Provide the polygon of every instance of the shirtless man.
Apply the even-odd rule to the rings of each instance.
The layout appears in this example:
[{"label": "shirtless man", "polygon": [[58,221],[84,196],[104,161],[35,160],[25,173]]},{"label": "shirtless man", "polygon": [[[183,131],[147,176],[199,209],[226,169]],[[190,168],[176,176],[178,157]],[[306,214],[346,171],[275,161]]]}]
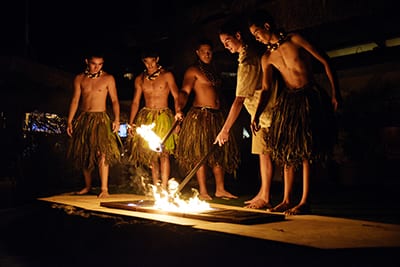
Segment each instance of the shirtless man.
[{"label": "shirtless man", "polygon": [[[242,30],[239,24],[241,20],[233,18],[222,25],[219,34],[220,40],[224,47],[232,53],[238,53],[238,63],[237,76],[236,95],[224,124],[214,142],[223,145],[229,138],[229,132],[239,115],[244,106],[253,119],[254,118],[260,95],[261,90],[261,74],[260,55],[256,53],[243,37]],[[256,196],[245,202],[247,208],[254,208],[256,209],[272,207],[270,200],[270,189],[272,181],[274,166],[270,155],[267,149],[264,137],[271,122],[270,114],[275,94],[274,93],[269,102],[263,102],[267,106],[262,111],[260,119],[262,127],[258,132],[252,131],[252,154],[259,154],[259,164],[261,180],[261,185],[259,191]]]},{"label": "shirtless man", "polygon": [[[273,112],[272,121],[268,142],[274,154],[274,159],[284,164],[284,196],[282,202],[269,211],[283,212],[289,215],[306,213],[310,210],[308,201],[310,177],[310,163],[325,159],[334,143],[336,134],[336,130],[333,113],[337,108],[338,85],[336,79],[327,59],[311,44],[300,35],[296,33],[286,33],[278,31],[272,19],[268,14],[261,11],[254,14],[248,20],[249,30],[256,40],[266,45],[266,50],[261,59],[263,74],[263,92],[260,102],[267,101],[274,81],[273,72],[277,70],[283,79],[282,92],[276,102],[276,107]],[[331,87],[331,95],[330,100],[326,91],[318,86],[313,77],[311,62],[312,57],[323,65]],[[292,205],[291,195],[294,179],[295,169],[298,165],[303,167],[303,192],[300,202],[296,205]],[[259,129],[257,115],[251,124],[254,129]]]},{"label": "shirtless man", "polygon": [[[192,169],[196,163],[200,161],[214,146],[213,141],[224,121],[224,115],[221,109],[219,94],[221,84],[221,80],[212,64],[213,48],[212,43],[208,40],[204,39],[199,41],[195,51],[198,59],[196,63],[190,66],[185,72],[182,87],[179,94],[179,105],[182,111],[186,105],[190,94],[194,93],[193,103],[183,121],[176,152],[178,162],[186,171]],[[231,173],[238,167],[239,159],[239,155],[236,140],[232,136],[229,143],[221,149],[215,151],[207,157],[206,163],[201,166],[196,173],[199,189],[199,198],[203,200],[211,200],[212,198],[208,193],[206,183],[207,167],[211,167],[215,178],[215,197],[231,199],[238,197],[225,190],[224,180],[225,172]]]},{"label": "shirtless man", "polygon": [[[172,111],[169,107],[168,99],[170,94],[174,97],[175,112],[180,112],[178,105],[178,90],[173,73],[164,69],[159,63],[159,57],[157,52],[153,51],[147,51],[142,54],[142,61],[145,66],[144,72],[137,76],[134,83],[135,89],[131,106],[128,131],[130,135],[127,139],[129,158],[135,166],[142,164],[150,166],[152,174],[153,185],[160,185],[160,171],[161,173],[161,184],[162,188],[167,189],[168,182],[170,174],[170,155],[175,151],[175,134],[173,134],[165,141],[162,152],[158,152],[151,150],[147,142],[134,131],[135,128],[144,125],[148,125],[155,123],[153,130],[161,139],[166,135],[171,128],[174,122],[174,116]],[[141,98],[144,95],[145,106],[139,110]]]},{"label": "shirtless man", "polygon": [[[120,109],[115,80],[114,77],[103,70],[104,58],[102,54],[95,53],[85,59],[87,66],[85,72],[77,75],[74,80],[74,89],[72,99],[70,104],[67,125],[67,134],[72,138],[66,155],[73,160],[76,168],[82,168],[85,182],[85,187],[76,194],[80,195],[89,193],[92,185],[92,173],[95,167],[98,167],[101,184],[101,191],[98,197],[108,197],[108,182],[109,168],[110,164],[117,163],[120,159],[120,151],[118,147],[118,138],[117,134],[120,124]],[[106,111],[106,105],[107,95],[111,99],[114,116],[114,120],[111,125],[110,119]],[[73,119],[78,109],[79,103],[81,112],[73,123]]]}]

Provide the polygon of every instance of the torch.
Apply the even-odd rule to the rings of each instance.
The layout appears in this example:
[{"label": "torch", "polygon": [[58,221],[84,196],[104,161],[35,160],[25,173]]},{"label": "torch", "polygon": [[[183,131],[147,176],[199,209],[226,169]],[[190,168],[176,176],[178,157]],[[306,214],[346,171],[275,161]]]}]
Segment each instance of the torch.
[{"label": "torch", "polygon": [[166,141],[170,136],[173,132],[176,127],[183,121],[181,120],[175,120],[173,124],[167,133],[164,137],[160,142],[159,146],[156,147],[155,151],[158,152],[162,152],[163,148],[164,145]]}]

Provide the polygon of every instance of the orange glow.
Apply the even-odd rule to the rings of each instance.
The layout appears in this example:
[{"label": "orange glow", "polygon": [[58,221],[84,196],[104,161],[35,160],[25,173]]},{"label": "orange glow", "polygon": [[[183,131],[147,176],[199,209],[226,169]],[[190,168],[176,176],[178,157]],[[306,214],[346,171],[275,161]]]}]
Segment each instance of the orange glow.
[{"label": "orange glow", "polygon": [[150,149],[154,151],[159,152],[162,150],[161,145],[161,139],[152,129],[154,128],[155,124],[156,123],[153,123],[149,125],[140,125],[142,126],[136,128],[136,132],[143,138],[148,142]]}]

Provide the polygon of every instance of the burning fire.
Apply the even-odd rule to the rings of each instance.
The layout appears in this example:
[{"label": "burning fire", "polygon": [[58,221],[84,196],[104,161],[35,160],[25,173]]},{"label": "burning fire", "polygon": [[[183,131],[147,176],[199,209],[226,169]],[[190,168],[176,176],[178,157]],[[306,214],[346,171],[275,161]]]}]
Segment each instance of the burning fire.
[{"label": "burning fire", "polygon": [[[186,200],[182,199],[178,189],[180,184],[172,177],[168,182],[168,190],[161,188],[160,186],[150,185],[154,199],[154,203],[153,208],[161,210],[173,212],[194,213],[198,213],[206,211],[212,210],[209,204],[205,201],[200,200],[198,196],[199,196],[198,191],[194,189],[194,193],[192,197]],[[152,130],[156,124],[153,123],[149,125],[142,125],[135,129],[137,133],[148,142],[150,149],[157,152],[162,152],[162,139]]]},{"label": "burning fire", "polygon": [[177,191],[179,183],[172,177],[168,182],[168,190],[163,189],[159,190],[157,186],[151,185],[153,195],[154,199],[154,204],[153,208],[166,211],[188,213],[197,213],[212,210],[209,203],[206,202],[199,199],[197,190],[195,190],[195,194],[190,198],[186,200],[182,199]]},{"label": "burning fire", "polygon": [[136,128],[136,132],[143,138],[148,142],[150,149],[152,149],[154,151],[159,152],[162,150],[161,143],[162,141],[160,137],[152,130],[155,126],[155,123],[153,123],[149,125],[140,125],[142,126]]}]

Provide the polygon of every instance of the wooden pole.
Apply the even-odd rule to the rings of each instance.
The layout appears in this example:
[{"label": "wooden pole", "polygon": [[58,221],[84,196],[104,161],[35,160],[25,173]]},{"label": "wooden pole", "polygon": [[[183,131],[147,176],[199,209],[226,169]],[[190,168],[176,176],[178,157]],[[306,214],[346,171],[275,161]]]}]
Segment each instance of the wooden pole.
[{"label": "wooden pole", "polygon": [[214,152],[215,150],[219,145],[217,144],[213,144],[213,145],[206,155],[205,154],[189,173],[186,176],[183,180],[179,185],[175,193],[176,194],[178,194],[183,188],[191,179],[196,173],[198,169],[202,166],[210,154]]}]

